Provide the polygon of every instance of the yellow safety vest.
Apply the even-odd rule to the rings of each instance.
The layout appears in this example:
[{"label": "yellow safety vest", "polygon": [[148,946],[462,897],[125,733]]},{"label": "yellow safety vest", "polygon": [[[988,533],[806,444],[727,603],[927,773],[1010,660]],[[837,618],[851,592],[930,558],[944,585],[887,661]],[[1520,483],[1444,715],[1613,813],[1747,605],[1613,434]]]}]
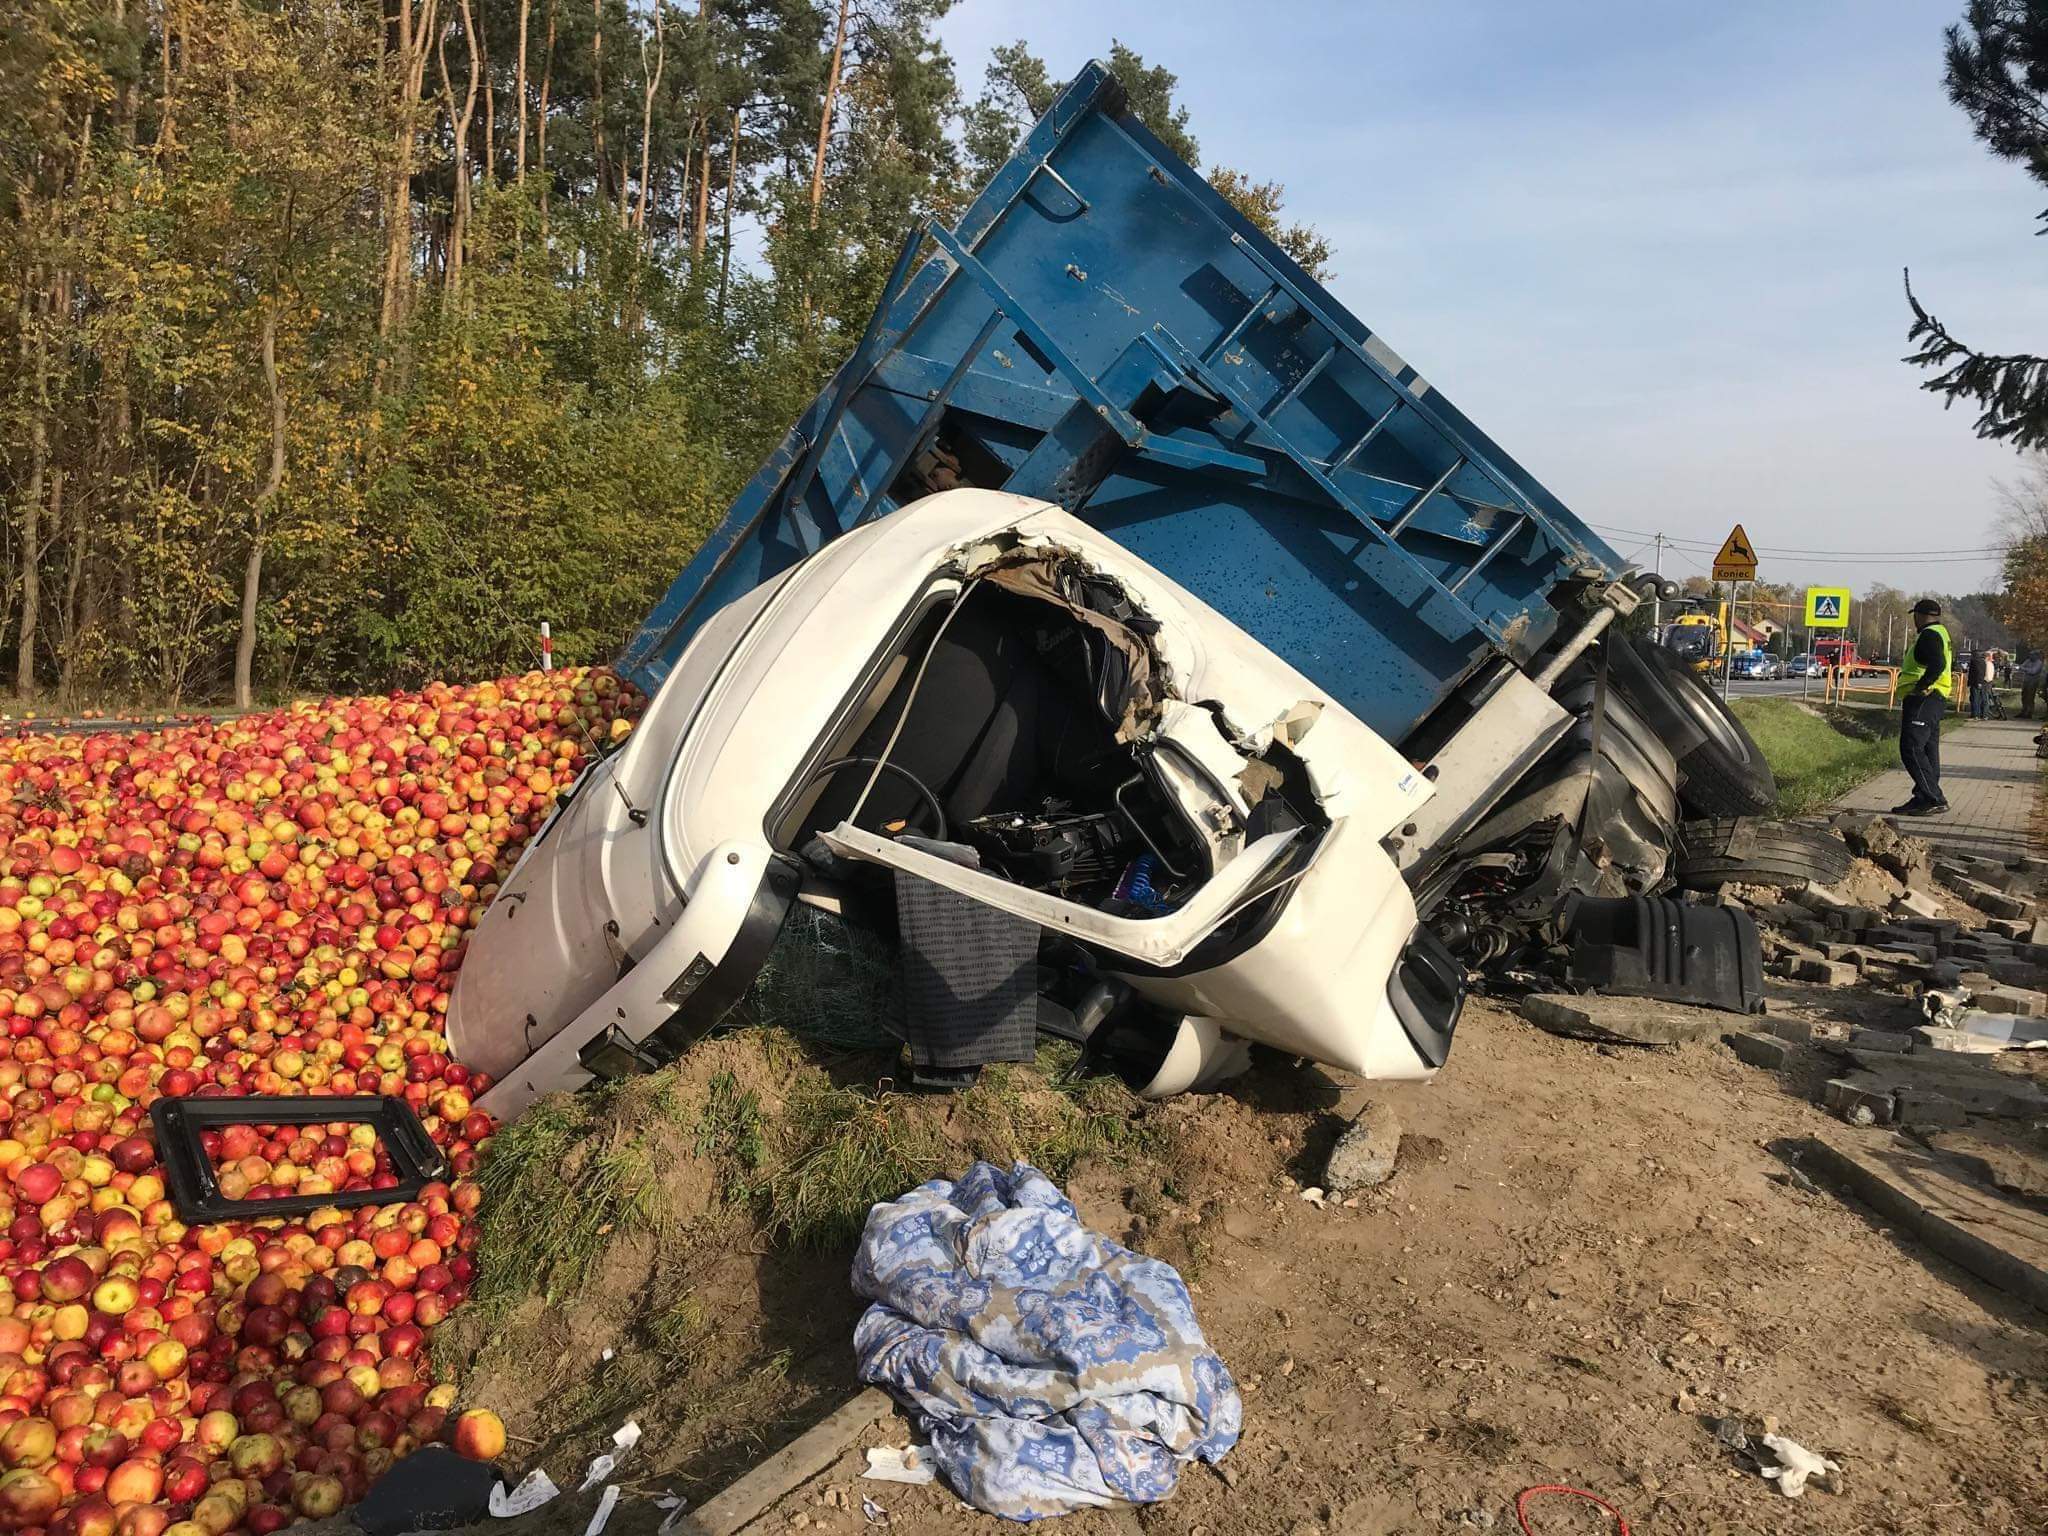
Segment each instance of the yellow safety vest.
[{"label": "yellow safety vest", "polygon": [[[1934,622],[1923,633],[1933,633],[1940,638],[1943,654],[1936,679],[1929,685],[1929,691],[1951,699],[1953,690],[1954,660],[1953,643],[1944,625]],[[1915,688],[1924,670],[1916,658],[1917,643],[1902,660],[1899,673],[1899,686],[1902,694],[1910,694]]]}]

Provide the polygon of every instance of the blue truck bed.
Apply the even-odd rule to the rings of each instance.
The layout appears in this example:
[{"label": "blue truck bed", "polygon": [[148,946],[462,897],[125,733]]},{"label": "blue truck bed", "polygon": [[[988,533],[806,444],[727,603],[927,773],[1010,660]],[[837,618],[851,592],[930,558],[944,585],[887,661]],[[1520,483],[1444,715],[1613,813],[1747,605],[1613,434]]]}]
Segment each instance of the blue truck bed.
[{"label": "blue truck bed", "polygon": [[721,606],[853,527],[951,481],[1006,489],[1066,505],[1211,605],[1397,744],[1493,655],[1526,662],[1558,626],[1550,594],[1575,576],[1617,577],[1621,561],[1536,480],[1130,116],[1108,66],[1095,62],[1074,79],[956,226],[914,230],[859,347],[751,481],[627,646],[620,670],[651,694],[699,624]]}]

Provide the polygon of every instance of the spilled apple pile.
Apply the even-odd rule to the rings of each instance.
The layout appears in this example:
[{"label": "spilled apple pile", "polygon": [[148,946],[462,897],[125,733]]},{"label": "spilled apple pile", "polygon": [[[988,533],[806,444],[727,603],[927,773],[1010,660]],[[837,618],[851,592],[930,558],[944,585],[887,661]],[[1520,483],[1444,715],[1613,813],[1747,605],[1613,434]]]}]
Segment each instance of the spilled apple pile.
[{"label": "spilled apple pile", "polygon": [[[493,1124],[472,1105],[489,1083],[449,1058],[441,1024],[466,935],[521,845],[597,747],[626,733],[634,697],[606,673],[576,671],[338,702],[142,734],[26,735],[0,740],[0,1151],[0,1526],[35,1536],[259,1536],[353,1502],[397,1457],[436,1439],[486,1460],[503,1451],[504,1428],[488,1410],[447,1417],[456,1392],[429,1372],[431,1332],[471,1286],[478,1188],[469,1176]],[[409,1203],[321,1209],[302,1219],[186,1227],[172,1208],[146,1110],[158,1095],[401,1095],[419,1114],[454,1172]],[[252,1198],[389,1189],[397,1182],[367,1126],[226,1124],[203,1137],[225,1195]]]}]

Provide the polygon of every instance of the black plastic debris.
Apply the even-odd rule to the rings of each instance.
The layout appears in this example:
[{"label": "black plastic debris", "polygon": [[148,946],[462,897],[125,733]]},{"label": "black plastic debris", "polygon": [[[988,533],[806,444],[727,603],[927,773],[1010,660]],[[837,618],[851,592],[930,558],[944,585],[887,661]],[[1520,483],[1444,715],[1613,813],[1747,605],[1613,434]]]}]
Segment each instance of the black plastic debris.
[{"label": "black plastic debris", "polygon": [[1739,909],[1691,904],[1664,897],[1584,898],[1566,907],[1565,925],[1570,944],[1566,981],[1575,989],[1611,995],[1647,997],[1747,1014],[1762,1012],[1763,972],[1760,938],[1752,917]]},{"label": "black plastic debris", "polygon": [[[403,1203],[416,1197],[427,1184],[447,1176],[447,1162],[406,1100],[393,1096],[260,1096],[162,1097],[150,1104],[150,1115],[170,1197],[180,1219],[190,1226],[239,1219],[287,1219],[323,1208]],[[231,1199],[225,1195],[200,1139],[204,1132],[234,1125],[327,1125],[369,1124],[389,1156],[396,1186],[261,1199]]]},{"label": "black plastic debris", "polygon": [[492,1464],[469,1460],[444,1447],[429,1446],[401,1460],[370,1488],[364,1500],[349,1514],[367,1536],[399,1536],[403,1532],[451,1530],[481,1521],[489,1513],[489,1496],[500,1475]]}]

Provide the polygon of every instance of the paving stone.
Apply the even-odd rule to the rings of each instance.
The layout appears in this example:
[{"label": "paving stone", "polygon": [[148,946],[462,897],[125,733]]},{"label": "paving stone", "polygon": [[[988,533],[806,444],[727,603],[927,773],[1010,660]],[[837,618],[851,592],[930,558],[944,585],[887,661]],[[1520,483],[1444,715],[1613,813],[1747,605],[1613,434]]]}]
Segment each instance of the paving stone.
[{"label": "paving stone", "polygon": [[1850,1030],[1847,1043],[1860,1050],[1902,1055],[1912,1050],[1915,1042],[1910,1032],[1858,1027]]},{"label": "paving stone", "polygon": [[2005,1048],[2003,1042],[1994,1041],[1958,1028],[1923,1025],[1915,1028],[1912,1032],[1915,1042],[1915,1052],[1923,1050],[1964,1055],[1980,1055],[1995,1054]]},{"label": "paving stone", "polygon": [[2048,994],[2037,991],[2002,986],[1975,993],[1972,1000],[1976,1007],[1990,1013],[2015,1015],[2023,1018],[2034,1019],[2048,1015]]},{"label": "paving stone", "polygon": [[1794,895],[1794,900],[1814,911],[1823,912],[1842,909],[1855,904],[1850,899],[1833,888],[1822,883],[1809,881],[1803,889]]},{"label": "paving stone", "polygon": [[1800,1044],[1848,1041],[1851,1031],[1850,1027],[1837,1021],[1792,1017],[1771,1017],[1767,1009],[1764,1026],[1769,1033],[1778,1038]]},{"label": "paving stone", "polygon": [[1941,914],[1941,906],[1938,900],[1923,892],[1910,889],[1892,901],[1892,912],[1899,914],[1929,918],[1938,918]]},{"label": "paving stone", "polygon": [[1895,1112],[1894,1094],[1888,1089],[1860,1086],[1848,1080],[1836,1079],[1828,1082],[1823,1089],[1823,1105],[1851,1123],[1865,1125],[1883,1125],[1892,1123]]},{"label": "paving stone", "polygon": [[2027,942],[2032,928],[2031,922],[2023,922],[2018,919],[1992,919],[1986,926],[1989,931],[2002,938],[2017,944]]},{"label": "paving stone", "polygon": [[1774,1070],[1784,1067],[1791,1058],[1792,1046],[1789,1042],[1772,1036],[1740,1032],[1732,1032],[1723,1036],[1724,1043],[1744,1062],[1755,1067]]},{"label": "paving stone", "polygon": [[1894,1115],[1897,1122],[1910,1128],[1952,1128],[1968,1124],[1968,1114],[1963,1105],[1943,1094],[1929,1090],[1902,1088],[1894,1096]]},{"label": "paving stone", "polygon": [[2034,902],[1999,891],[1980,881],[1965,878],[1949,882],[1952,889],[1972,906],[1992,917],[2023,918],[2031,919],[2034,911]]},{"label": "paving stone", "polygon": [[1953,919],[1942,917],[1901,917],[1892,925],[1908,931],[1925,934],[1937,941],[1951,939],[1961,931],[1961,924]]},{"label": "paving stone", "polygon": [[1793,961],[1785,973],[1789,978],[1829,986],[1846,986],[1858,981],[1860,974],[1858,967],[1852,963],[1823,959]]},{"label": "paving stone", "polygon": [[1586,996],[1533,994],[1523,999],[1519,1010],[1525,1019],[1552,1033],[1607,1042],[1649,1045],[1673,1045],[1704,1037],[1726,1028],[1729,1016],[1724,1012],[1632,997]]},{"label": "paving stone", "polygon": [[2001,891],[2010,892],[2014,889],[2016,882],[2014,874],[2003,862],[1974,858],[1964,860],[1965,867],[1974,878]]}]

